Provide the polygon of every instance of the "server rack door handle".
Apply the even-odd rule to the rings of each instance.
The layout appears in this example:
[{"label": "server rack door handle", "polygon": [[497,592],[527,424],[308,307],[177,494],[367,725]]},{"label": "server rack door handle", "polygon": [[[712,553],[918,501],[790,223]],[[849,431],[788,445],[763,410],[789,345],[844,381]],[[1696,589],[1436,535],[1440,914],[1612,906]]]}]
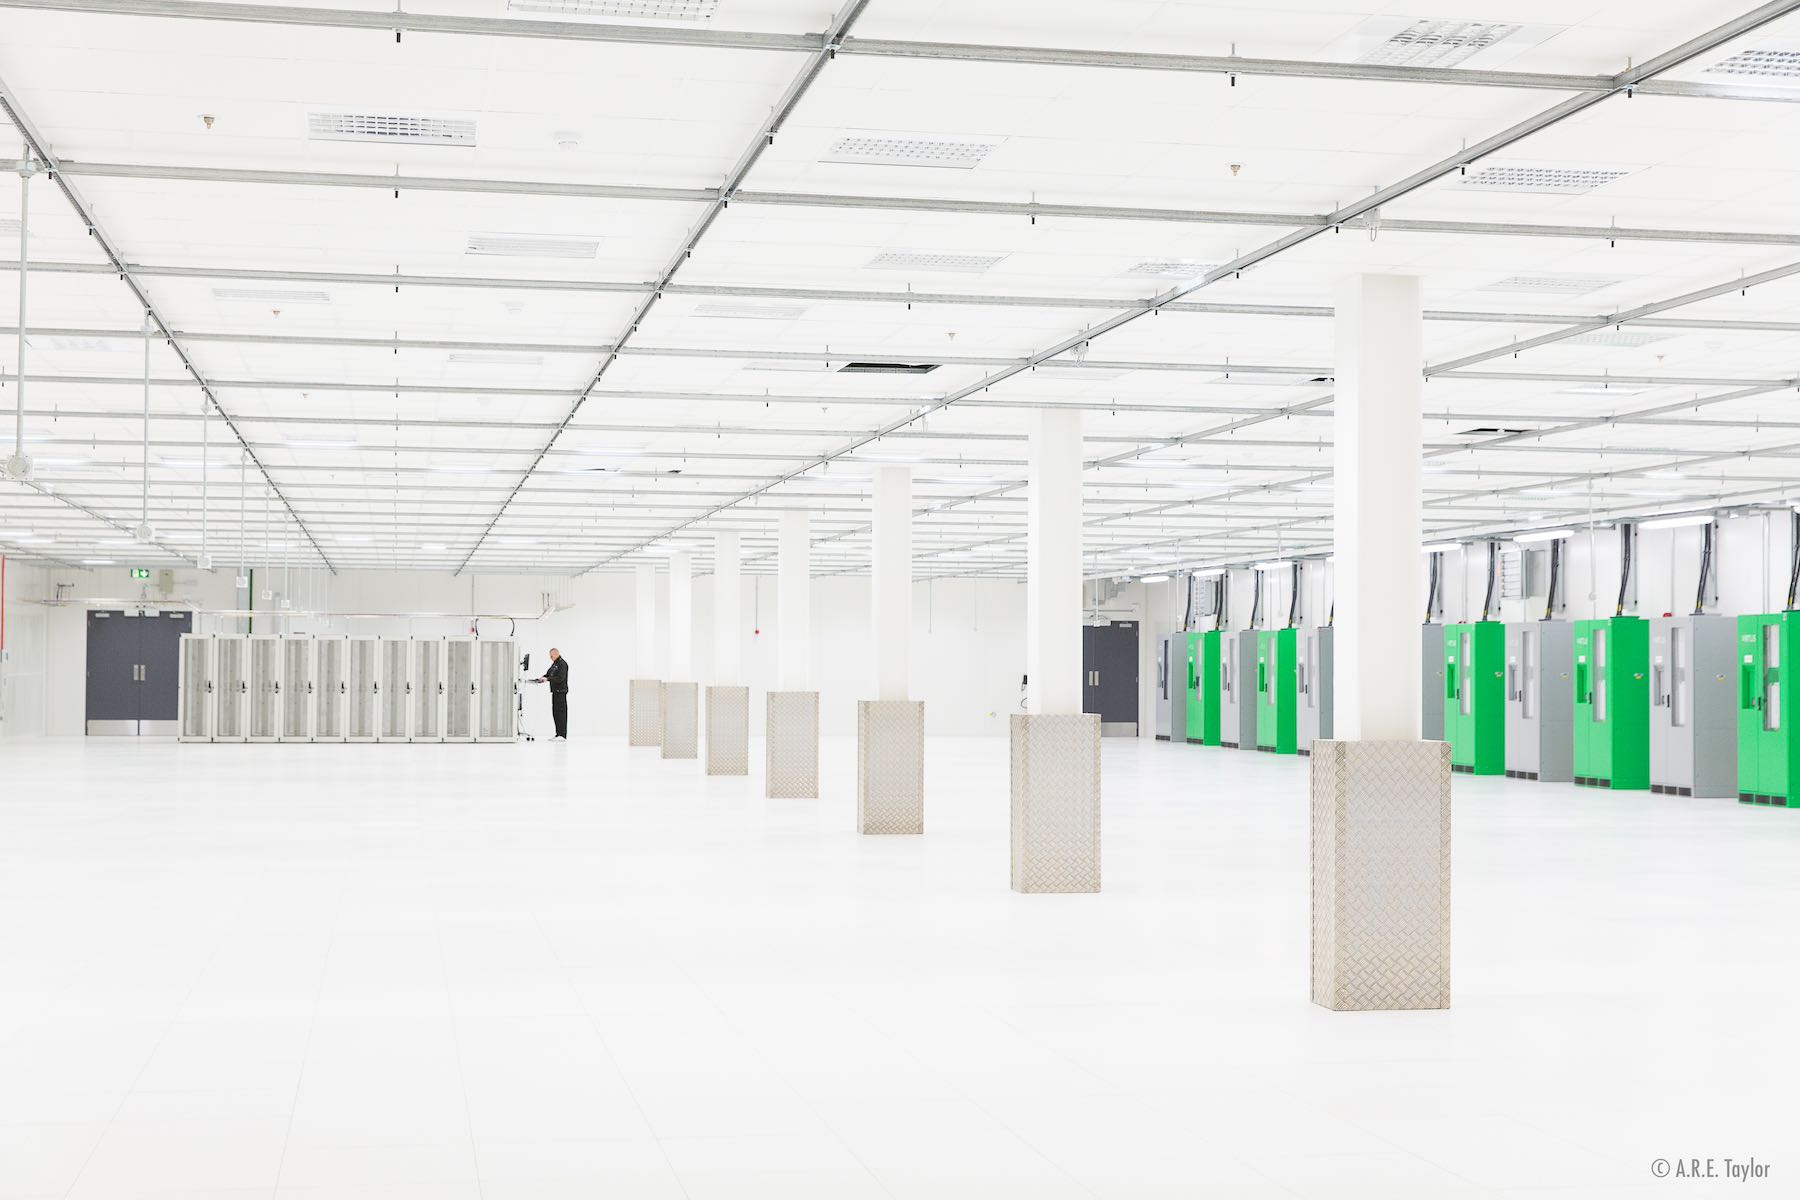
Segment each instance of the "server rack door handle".
[{"label": "server rack door handle", "polygon": [[1654,664],[1653,669],[1653,684],[1652,688],[1653,706],[1668,706],[1669,698],[1664,686],[1664,667],[1660,664]]}]

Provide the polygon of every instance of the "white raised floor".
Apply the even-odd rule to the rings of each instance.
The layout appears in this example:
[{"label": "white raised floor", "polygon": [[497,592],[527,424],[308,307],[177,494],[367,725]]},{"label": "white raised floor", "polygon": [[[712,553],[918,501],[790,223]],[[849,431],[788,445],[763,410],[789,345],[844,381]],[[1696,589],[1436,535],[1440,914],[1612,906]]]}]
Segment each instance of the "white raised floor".
[{"label": "white raised floor", "polygon": [[[1005,740],[932,740],[924,838],[858,837],[852,738],[824,740],[821,800],[764,800],[760,778],[716,778],[620,740],[459,746],[185,746],[148,740],[0,744],[0,1197],[405,1198],[915,1198],[1604,1197],[1776,1196],[1800,1178],[1792,1098],[1800,1057],[1792,1014],[1800,989],[1800,812],[1457,776],[1453,1008],[1443,1013],[1329,1013],[1308,1003],[1306,764],[1266,755],[1110,739],[1105,744],[1105,892],[1024,896],[1009,891]],[[1657,1184],[1654,1158],[1755,1156],[1775,1166],[1763,1183]]]}]

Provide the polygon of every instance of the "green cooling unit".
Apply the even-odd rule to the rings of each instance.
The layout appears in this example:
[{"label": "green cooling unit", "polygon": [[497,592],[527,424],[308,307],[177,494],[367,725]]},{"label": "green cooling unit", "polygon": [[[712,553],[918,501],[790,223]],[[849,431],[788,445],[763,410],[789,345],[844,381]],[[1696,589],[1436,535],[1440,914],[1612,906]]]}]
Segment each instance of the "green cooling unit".
[{"label": "green cooling unit", "polygon": [[1220,742],[1220,685],[1221,633],[1217,630],[1186,634],[1187,681],[1186,716],[1186,740],[1191,743],[1218,746]]},{"label": "green cooling unit", "polygon": [[1738,675],[1738,794],[1741,802],[1784,807],[1800,807],[1800,743],[1786,697],[1783,664],[1792,654],[1794,633],[1800,612],[1739,616],[1738,620],[1737,665]]},{"label": "green cooling unit", "polygon": [[1296,674],[1297,632],[1294,628],[1260,631],[1257,636],[1257,699],[1256,719],[1257,749],[1279,754],[1295,754],[1297,749],[1297,678]]},{"label": "green cooling unit", "polygon": [[1482,775],[1505,774],[1505,667],[1506,631],[1503,622],[1483,621],[1444,626],[1444,740],[1451,744],[1453,771]]},{"label": "green cooling unit", "polygon": [[1648,686],[1649,622],[1637,616],[1575,622],[1574,640],[1574,711],[1573,772],[1577,785],[1647,790],[1649,786],[1649,690]]}]

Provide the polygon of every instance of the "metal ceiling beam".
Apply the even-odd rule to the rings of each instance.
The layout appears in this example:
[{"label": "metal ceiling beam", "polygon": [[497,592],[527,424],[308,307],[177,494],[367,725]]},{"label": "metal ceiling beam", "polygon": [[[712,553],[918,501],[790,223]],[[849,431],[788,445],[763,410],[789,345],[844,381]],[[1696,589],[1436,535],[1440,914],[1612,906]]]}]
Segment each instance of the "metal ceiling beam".
[{"label": "metal ceiling beam", "polygon": [[[1395,66],[1303,60],[958,43],[852,37],[836,33],[836,26],[822,33],[788,34],[514,18],[178,0],[0,0],[3,8],[352,30],[666,46],[683,48],[807,54],[822,58],[838,53],[871,57],[1188,73],[1228,77],[1269,77],[1558,91],[1592,90],[1607,85],[1607,76],[1475,69]],[[1718,84],[1664,83],[1647,77],[1638,87],[1643,93],[1703,98],[1794,100],[1794,94],[1780,89]]]},{"label": "metal ceiling beam", "polygon": [[[555,197],[652,203],[674,202],[723,207],[730,203],[755,206],[942,213],[1010,218],[1092,220],[1251,227],[1303,227],[1316,231],[1357,227],[1358,217],[1294,212],[1182,209],[937,197],[783,192],[580,182],[242,168],[174,164],[67,162],[61,169],[74,177],[363,190],[396,193],[405,191]],[[1747,230],[1696,230],[1653,227],[1383,218],[1378,227],[1385,233],[1720,244],[1800,246],[1800,233]]]},{"label": "metal ceiling beam", "polygon": [[[61,174],[59,161],[20,105],[15,92],[0,78],[0,106],[24,139],[28,151],[44,165],[77,218],[143,309],[149,322],[162,331],[167,343],[197,382],[205,398],[261,474],[303,535],[311,538],[303,523],[246,444],[240,432],[183,347],[168,331],[169,327],[137,279],[127,269],[124,256],[117,249],[71,182]],[[330,562],[314,542],[314,548],[329,568]]]}]

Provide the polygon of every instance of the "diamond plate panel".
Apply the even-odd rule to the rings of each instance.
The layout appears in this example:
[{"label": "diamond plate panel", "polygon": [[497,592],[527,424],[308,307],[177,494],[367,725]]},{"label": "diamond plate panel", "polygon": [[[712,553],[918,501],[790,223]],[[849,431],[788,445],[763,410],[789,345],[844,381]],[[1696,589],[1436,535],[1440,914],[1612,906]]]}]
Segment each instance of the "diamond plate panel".
[{"label": "diamond plate panel", "polygon": [[629,682],[628,701],[628,744],[633,747],[652,747],[661,745],[662,738],[661,681],[632,678]]},{"label": "diamond plate panel", "polygon": [[923,830],[924,729],[923,701],[860,701],[858,707],[858,829],[865,834],[921,834]]},{"label": "diamond plate panel", "polygon": [[1011,883],[1013,890],[1026,893],[1099,892],[1101,885],[1101,724],[1098,714],[1046,715],[1014,714],[1011,718]]},{"label": "diamond plate panel", "polygon": [[706,774],[720,776],[747,776],[749,768],[748,733],[749,688],[744,686],[709,686],[706,690]]},{"label": "diamond plate panel", "polygon": [[1315,741],[1311,760],[1312,840],[1312,997],[1315,1003],[1336,1010],[1443,1009],[1450,1005],[1451,764],[1449,744],[1440,741]]},{"label": "diamond plate panel", "polygon": [[819,794],[819,693],[815,691],[767,692],[766,735],[765,794],[767,798],[817,798]]},{"label": "diamond plate panel", "polygon": [[698,683],[689,682],[671,683],[665,681],[661,686],[661,756],[665,759],[694,759],[698,757],[699,711]]}]

